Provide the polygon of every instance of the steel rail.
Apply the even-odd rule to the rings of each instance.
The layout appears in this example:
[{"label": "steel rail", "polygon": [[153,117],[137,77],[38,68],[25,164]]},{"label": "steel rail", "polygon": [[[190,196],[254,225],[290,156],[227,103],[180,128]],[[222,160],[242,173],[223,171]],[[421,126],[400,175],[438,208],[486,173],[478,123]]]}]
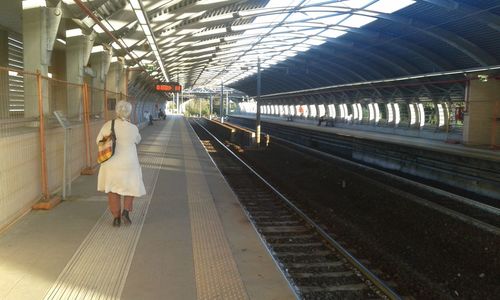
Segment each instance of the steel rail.
[{"label": "steel rail", "polygon": [[[442,196],[451,198],[463,204],[483,210],[492,214],[500,216],[500,208],[499,208],[459,195],[428,185],[382,170],[340,157],[296,143],[292,141],[272,135],[269,136],[275,139],[284,142],[316,154],[339,161],[343,163],[368,170],[388,177],[391,179],[397,180],[404,183],[436,194]],[[243,127],[248,129],[247,127],[243,126]]]},{"label": "steel rail", "polygon": [[277,195],[291,208],[305,220],[310,225],[317,230],[320,235],[326,240],[345,258],[359,271],[367,278],[391,300],[401,300],[403,299],[389,287],[379,278],[369,270],[326,232],[301,210],[275,188],[251,167],[240,158],[211,133],[202,125],[198,121],[194,120],[197,124],[207,132],[211,136],[227,151],[241,163]]},{"label": "steel rail", "polygon": [[[500,216],[500,208],[492,206],[434,187],[381,170],[352,161],[302,145],[296,143],[277,136],[269,135],[274,139],[312,153],[352,166],[370,171],[411,186],[425,190],[438,195],[450,198],[470,207],[476,208],[497,216]],[[481,229],[487,231],[496,235],[500,235],[500,228],[446,207],[402,191],[397,191],[387,184],[376,182],[371,179],[370,180],[379,185],[383,185],[385,188],[402,195],[415,202],[421,205],[429,207],[444,214]]]}]

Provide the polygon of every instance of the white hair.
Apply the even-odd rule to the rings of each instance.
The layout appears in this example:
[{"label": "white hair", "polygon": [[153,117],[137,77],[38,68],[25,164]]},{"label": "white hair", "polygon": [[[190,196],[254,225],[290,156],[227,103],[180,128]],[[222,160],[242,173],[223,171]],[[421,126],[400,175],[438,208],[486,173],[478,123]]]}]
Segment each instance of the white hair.
[{"label": "white hair", "polygon": [[116,114],[117,117],[122,118],[128,119],[131,114],[132,110],[132,106],[129,102],[122,100],[120,101],[118,101],[115,108]]}]

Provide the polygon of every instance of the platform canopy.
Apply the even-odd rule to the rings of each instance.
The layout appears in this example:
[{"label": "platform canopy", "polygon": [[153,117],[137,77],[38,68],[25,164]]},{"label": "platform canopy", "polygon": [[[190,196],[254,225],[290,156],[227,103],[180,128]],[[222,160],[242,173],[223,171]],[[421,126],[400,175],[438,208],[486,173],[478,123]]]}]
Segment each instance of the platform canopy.
[{"label": "platform canopy", "polygon": [[117,52],[124,55],[131,64],[142,67],[159,81],[175,81],[188,88],[218,85],[222,82],[251,95],[255,93],[255,77],[259,58],[263,72],[263,94],[326,86],[330,85],[466,68],[497,65],[499,59],[500,3],[492,0],[339,0],[87,0],[63,0],[66,9],[78,26],[97,31],[101,43],[109,43]]}]

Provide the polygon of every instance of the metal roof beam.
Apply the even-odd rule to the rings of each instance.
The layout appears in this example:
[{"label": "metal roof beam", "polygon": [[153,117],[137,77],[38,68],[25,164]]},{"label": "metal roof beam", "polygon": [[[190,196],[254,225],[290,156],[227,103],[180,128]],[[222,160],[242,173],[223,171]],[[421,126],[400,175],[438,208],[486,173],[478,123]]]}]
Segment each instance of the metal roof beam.
[{"label": "metal roof beam", "polygon": [[468,16],[472,16],[476,15],[478,16],[474,20],[484,24],[497,31],[500,31],[500,16],[493,14],[486,10],[462,3],[458,3],[457,1],[449,0],[418,0],[421,2],[427,2],[446,9],[449,10],[454,10]]},{"label": "metal roof beam", "polygon": [[[496,59],[476,45],[458,35],[440,28],[433,24],[427,24],[412,18],[382,13],[380,13],[376,16],[379,18],[388,20],[406,26],[442,41],[455,48],[468,56],[478,64],[481,66],[495,65],[498,63]],[[357,12],[356,14],[366,16],[371,16],[368,14]]]},{"label": "metal roof beam", "polygon": [[[394,48],[398,48],[417,56],[424,60],[428,61],[432,65],[436,66],[440,70],[452,69],[453,67],[445,58],[433,52],[414,43],[407,40],[399,39],[395,39],[394,36],[391,36],[379,31],[374,31],[367,29],[363,28],[359,29],[349,28],[344,29],[350,33],[362,35],[364,40],[370,39],[370,42],[376,45],[388,45],[387,49]],[[406,65],[406,69],[410,69],[407,63]],[[349,36],[345,36],[344,39],[349,39]],[[352,43],[349,47],[353,47]]]}]

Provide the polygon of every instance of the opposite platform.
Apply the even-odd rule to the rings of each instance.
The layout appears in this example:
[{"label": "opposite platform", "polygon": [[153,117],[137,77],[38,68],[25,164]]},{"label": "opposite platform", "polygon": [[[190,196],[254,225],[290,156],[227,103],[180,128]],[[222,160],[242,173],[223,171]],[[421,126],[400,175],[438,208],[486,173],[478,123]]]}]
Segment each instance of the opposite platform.
[{"label": "opposite platform", "polygon": [[143,139],[138,149],[147,195],[135,200],[131,226],[111,227],[112,218],[106,207],[106,196],[96,191],[96,175],[79,177],[73,184],[73,196],[51,211],[32,211],[0,236],[0,299],[295,299],[294,295],[242,210],[236,197],[216,168],[190,126],[182,117],[172,117],[166,121],[160,121],[142,131]]}]

